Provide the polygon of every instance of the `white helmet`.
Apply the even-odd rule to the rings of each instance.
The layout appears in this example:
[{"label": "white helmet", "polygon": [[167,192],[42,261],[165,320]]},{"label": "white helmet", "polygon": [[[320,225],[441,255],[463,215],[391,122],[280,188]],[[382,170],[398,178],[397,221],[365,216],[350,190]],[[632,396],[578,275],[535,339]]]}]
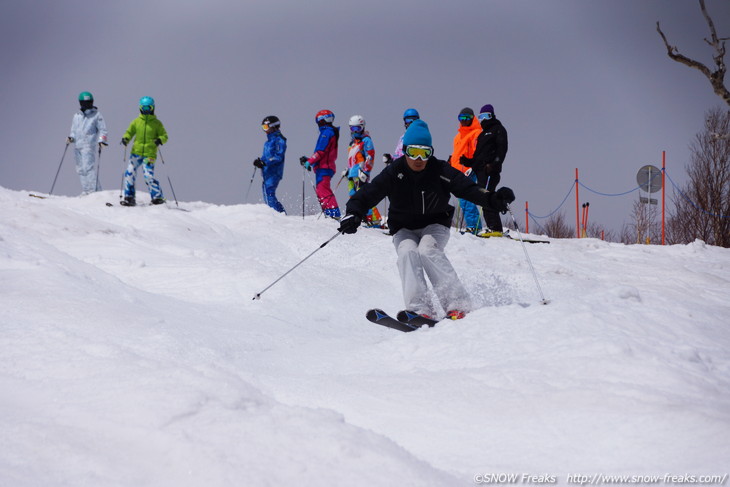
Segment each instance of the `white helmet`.
[{"label": "white helmet", "polygon": [[349,126],[361,126],[364,130],[365,125],[365,121],[363,117],[360,115],[353,115],[349,120]]}]

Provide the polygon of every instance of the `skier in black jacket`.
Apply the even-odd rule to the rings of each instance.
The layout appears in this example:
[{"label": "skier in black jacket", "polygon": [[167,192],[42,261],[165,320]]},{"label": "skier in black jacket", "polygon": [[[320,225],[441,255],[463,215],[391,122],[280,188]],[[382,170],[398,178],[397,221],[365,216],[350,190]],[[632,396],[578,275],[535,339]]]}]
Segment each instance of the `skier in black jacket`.
[{"label": "skier in black jacket", "polygon": [[396,159],[368,184],[364,186],[349,199],[338,231],[354,234],[368,211],[387,196],[390,201],[388,220],[398,257],[398,263],[406,309],[430,317],[435,315],[429,299],[425,274],[429,278],[439,302],[449,318],[456,319],[463,317],[470,307],[470,300],[444,250],[450,236],[450,227],[454,209],[449,203],[451,194],[495,211],[507,211],[509,203],[514,202],[514,193],[507,187],[491,193],[480,187],[447,163],[433,156],[432,138],[425,122],[417,120],[410,125],[403,139],[405,155]]},{"label": "skier in black jacket", "polygon": [[[472,167],[477,177],[477,184],[493,193],[501,179],[500,173],[508,148],[508,140],[507,131],[499,120],[494,116],[494,108],[490,103],[481,108],[478,118],[482,128],[482,132],[477,139],[477,144],[472,158],[463,156],[459,159],[461,164],[467,167]],[[499,213],[485,208],[485,219],[487,227],[494,232],[502,232],[503,228]]]}]

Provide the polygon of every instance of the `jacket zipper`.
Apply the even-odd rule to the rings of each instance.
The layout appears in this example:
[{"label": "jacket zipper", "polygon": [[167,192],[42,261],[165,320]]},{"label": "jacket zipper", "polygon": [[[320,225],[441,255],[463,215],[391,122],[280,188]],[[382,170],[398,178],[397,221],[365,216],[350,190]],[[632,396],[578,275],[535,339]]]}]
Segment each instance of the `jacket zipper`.
[{"label": "jacket zipper", "polygon": [[425,216],[425,191],[423,190],[421,191],[422,197],[422,212]]}]

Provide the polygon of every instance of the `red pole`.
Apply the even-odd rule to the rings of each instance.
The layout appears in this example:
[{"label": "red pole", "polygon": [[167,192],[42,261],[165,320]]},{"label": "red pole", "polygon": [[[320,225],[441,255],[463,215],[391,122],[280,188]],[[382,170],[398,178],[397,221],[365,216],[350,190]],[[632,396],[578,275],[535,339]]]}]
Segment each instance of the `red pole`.
[{"label": "red pole", "polygon": [[575,170],[575,181],[576,203],[576,238],[580,238],[580,227],[579,206],[580,208],[579,199],[579,186],[578,167]]},{"label": "red pole", "polygon": [[666,157],[666,152],[662,150],[662,212],[661,235],[661,244],[665,246],[665,191],[666,183],[665,185]]},{"label": "red pole", "polygon": [[525,233],[529,233],[529,205],[527,200],[525,203]]}]

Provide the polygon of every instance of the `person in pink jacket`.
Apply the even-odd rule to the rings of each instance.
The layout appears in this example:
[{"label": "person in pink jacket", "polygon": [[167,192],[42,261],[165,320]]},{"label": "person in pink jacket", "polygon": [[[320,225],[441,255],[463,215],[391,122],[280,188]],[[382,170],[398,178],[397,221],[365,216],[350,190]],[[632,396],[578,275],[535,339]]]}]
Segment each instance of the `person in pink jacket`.
[{"label": "person in pink jacket", "polygon": [[339,220],[341,215],[336,198],[331,188],[331,179],[337,170],[335,164],[338,149],[339,127],[333,126],[334,114],[329,110],[320,110],[316,115],[315,119],[320,131],[313,156],[308,158],[304,156],[300,157],[301,164],[309,171],[314,170],[316,182],[315,190],[323,213],[328,217]]}]

